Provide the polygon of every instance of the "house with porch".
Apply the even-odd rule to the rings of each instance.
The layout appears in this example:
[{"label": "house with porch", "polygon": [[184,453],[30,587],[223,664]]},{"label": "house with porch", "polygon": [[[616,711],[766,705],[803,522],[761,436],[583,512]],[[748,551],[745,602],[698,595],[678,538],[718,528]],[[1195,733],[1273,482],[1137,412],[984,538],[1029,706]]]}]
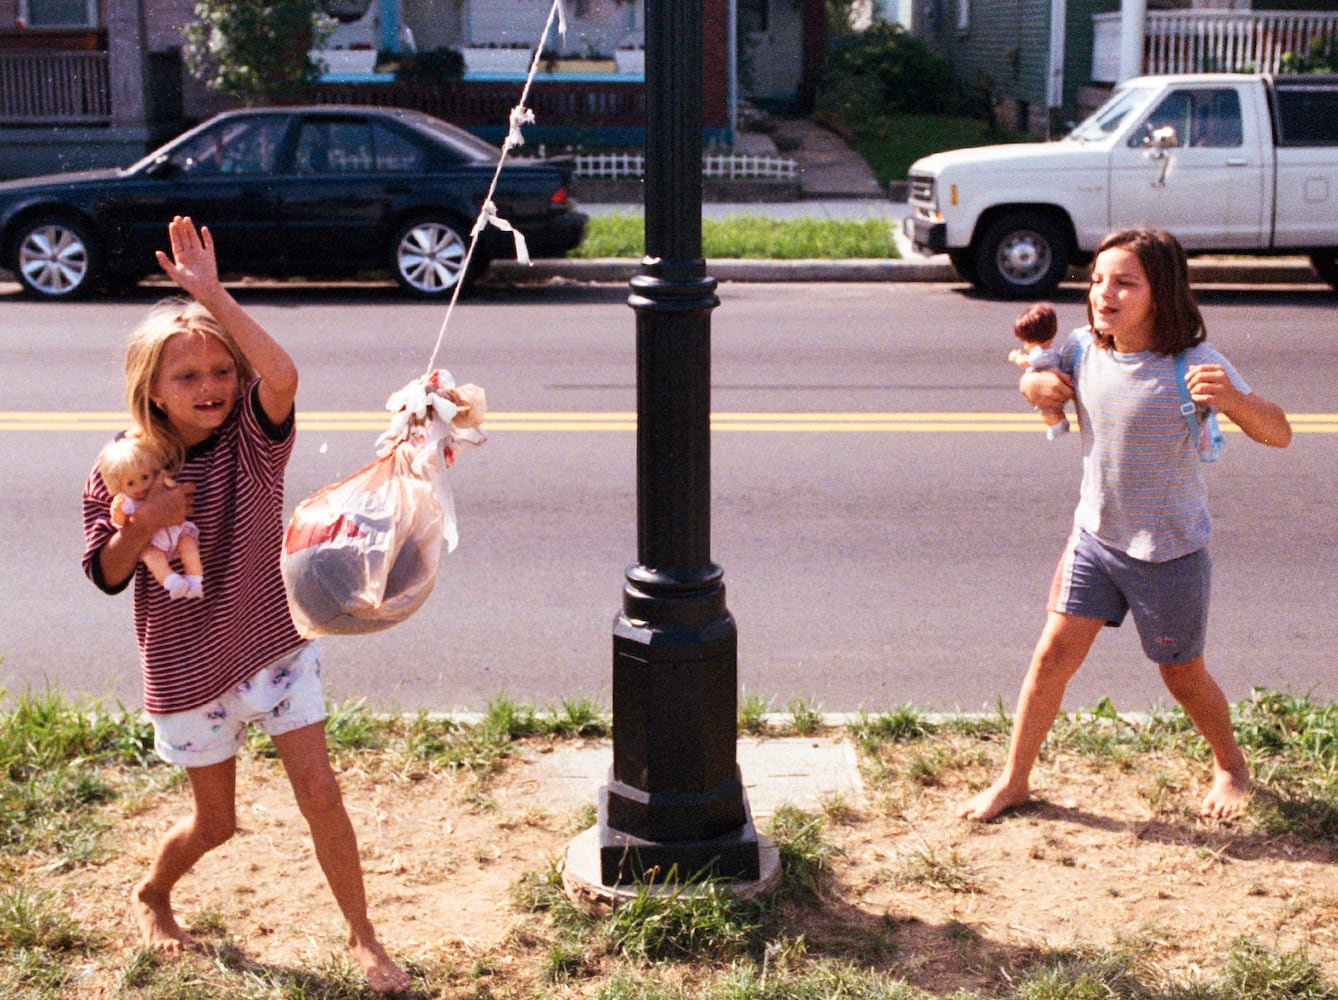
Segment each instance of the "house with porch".
[{"label": "house with porch", "polygon": [[[543,40],[542,74],[529,96],[538,126],[525,132],[533,141],[641,143],[644,127],[644,0],[565,0],[567,32],[544,31],[551,5],[544,0],[322,0],[339,25],[314,56],[326,70],[313,101],[408,105],[433,113],[495,141],[501,138],[538,44]],[[210,92],[183,68],[183,30],[194,18],[194,0],[0,0],[0,178],[131,162],[153,146],[232,103]],[[781,107],[811,106],[825,42],[824,0],[702,0],[704,139],[731,144],[736,107],[745,98]],[[396,54],[453,48],[465,55],[465,78],[444,88],[409,87],[396,81],[392,67]]]},{"label": "house with porch", "polygon": [[1040,136],[1056,137],[1100,103],[1119,80],[1138,74],[1217,71],[1276,71],[1283,53],[1303,51],[1314,37],[1338,35],[1338,9],[1312,0],[1140,0],[904,0],[907,27],[950,60],[961,83],[987,93],[1003,124]]}]

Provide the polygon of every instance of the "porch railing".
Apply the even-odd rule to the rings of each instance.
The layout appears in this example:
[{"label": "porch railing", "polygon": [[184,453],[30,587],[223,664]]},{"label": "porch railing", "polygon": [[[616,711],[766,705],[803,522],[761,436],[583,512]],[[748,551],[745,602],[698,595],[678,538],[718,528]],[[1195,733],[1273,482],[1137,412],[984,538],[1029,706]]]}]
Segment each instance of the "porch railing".
[{"label": "porch railing", "polygon": [[107,51],[0,51],[0,124],[20,125],[71,124],[105,124],[111,120],[110,86]]},{"label": "porch railing", "polygon": [[[400,106],[421,110],[461,126],[472,127],[505,124],[522,91],[522,81],[499,82],[461,80],[439,89],[394,83],[321,83],[312,88],[311,99],[317,103]],[[579,81],[553,82],[532,88],[527,101],[541,125],[587,126],[593,121],[602,126],[644,126],[645,116],[644,86],[639,82],[631,83]]]},{"label": "porch railing", "polygon": [[[1200,11],[1151,11],[1146,14],[1143,73],[1150,74],[1201,72],[1277,72],[1284,53],[1304,53],[1313,39],[1338,34],[1338,12]],[[1120,13],[1093,15],[1094,36],[1092,82],[1116,83],[1119,67],[1120,35]]]}]

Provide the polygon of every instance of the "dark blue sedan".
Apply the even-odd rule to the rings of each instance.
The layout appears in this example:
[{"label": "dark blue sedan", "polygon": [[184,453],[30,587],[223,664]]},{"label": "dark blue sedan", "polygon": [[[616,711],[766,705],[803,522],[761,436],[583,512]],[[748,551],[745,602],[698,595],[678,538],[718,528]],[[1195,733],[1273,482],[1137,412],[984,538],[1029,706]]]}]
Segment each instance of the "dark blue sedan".
[{"label": "dark blue sedan", "polygon": [[[457,283],[481,276],[491,259],[515,257],[514,236],[493,225],[483,229],[466,272],[470,234],[493,179],[501,151],[460,129],[420,112],[386,108],[297,107],[240,110],[216,116],[126,168],[28,178],[0,183],[0,267],[10,270],[30,294],[47,299],[69,299],[103,288],[128,285],[158,271],[153,251],[166,248],[167,224],[174,215],[186,215],[211,228],[222,272],[251,276],[338,277],[387,269],[408,293],[425,298],[449,297]],[[563,170],[556,164],[507,160],[492,198],[498,215],[523,233],[531,257],[560,257],[581,242],[587,217],[570,206]]]}]

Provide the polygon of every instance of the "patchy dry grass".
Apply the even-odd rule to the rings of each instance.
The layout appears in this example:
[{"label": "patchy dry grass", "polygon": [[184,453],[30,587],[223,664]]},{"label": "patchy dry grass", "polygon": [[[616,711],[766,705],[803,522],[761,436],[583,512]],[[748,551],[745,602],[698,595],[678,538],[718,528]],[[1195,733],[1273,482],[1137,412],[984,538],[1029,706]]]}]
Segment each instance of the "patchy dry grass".
[{"label": "patchy dry grass", "polygon": [[[813,701],[791,701],[792,725],[766,720],[759,697],[740,728],[854,742],[861,749],[863,795],[778,810],[758,823],[781,848],[783,887],[762,902],[742,903],[710,884],[666,897],[647,894],[611,914],[585,914],[562,895],[560,865],[567,844],[594,821],[592,804],[552,800],[536,782],[537,764],[556,748],[607,740],[607,713],[584,701],[541,710],[500,699],[473,725],[425,715],[386,719],[349,705],[334,711],[329,726],[347,802],[359,833],[373,915],[386,943],[413,973],[412,997],[643,1000],[801,1000],[805,998],[1263,1000],[1338,998],[1338,814],[1338,710],[1262,691],[1236,709],[1237,728],[1261,783],[1247,818],[1233,824],[1205,823],[1196,812],[1210,774],[1205,747],[1179,714],[1121,718],[1109,705],[1061,719],[1036,770],[1036,802],[996,822],[977,826],[954,819],[953,806],[992,778],[1007,739],[1006,718],[936,718],[906,707],[838,729],[822,726]],[[119,997],[159,1000],[352,998],[368,995],[342,948],[342,927],[277,761],[262,741],[247,747],[239,768],[240,835],[205,858],[178,888],[178,912],[206,949],[171,962],[139,947],[126,916],[126,894],[149,862],[156,839],[189,804],[178,771],[151,762],[147,729],[136,716],[46,696],[11,699],[0,725],[0,995],[7,998]]]}]

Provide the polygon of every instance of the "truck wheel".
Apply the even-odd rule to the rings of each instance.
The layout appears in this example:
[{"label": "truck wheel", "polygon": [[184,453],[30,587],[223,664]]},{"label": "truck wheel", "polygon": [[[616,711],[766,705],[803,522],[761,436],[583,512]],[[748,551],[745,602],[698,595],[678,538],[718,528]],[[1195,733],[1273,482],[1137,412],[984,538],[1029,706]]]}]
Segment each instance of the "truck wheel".
[{"label": "truck wheel", "polygon": [[1309,258],[1313,268],[1321,278],[1333,288],[1338,290],[1338,248],[1312,253]]},{"label": "truck wheel", "polygon": [[1062,227],[1050,219],[1030,215],[1014,214],[1001,217],[989,226],[975,246],[974,263],[977,274],[974,283],[990,294],[1006,298],[1038,297],[1050,293],[1060,282],[1068,269],[1070,249],[1068,236]]}]

